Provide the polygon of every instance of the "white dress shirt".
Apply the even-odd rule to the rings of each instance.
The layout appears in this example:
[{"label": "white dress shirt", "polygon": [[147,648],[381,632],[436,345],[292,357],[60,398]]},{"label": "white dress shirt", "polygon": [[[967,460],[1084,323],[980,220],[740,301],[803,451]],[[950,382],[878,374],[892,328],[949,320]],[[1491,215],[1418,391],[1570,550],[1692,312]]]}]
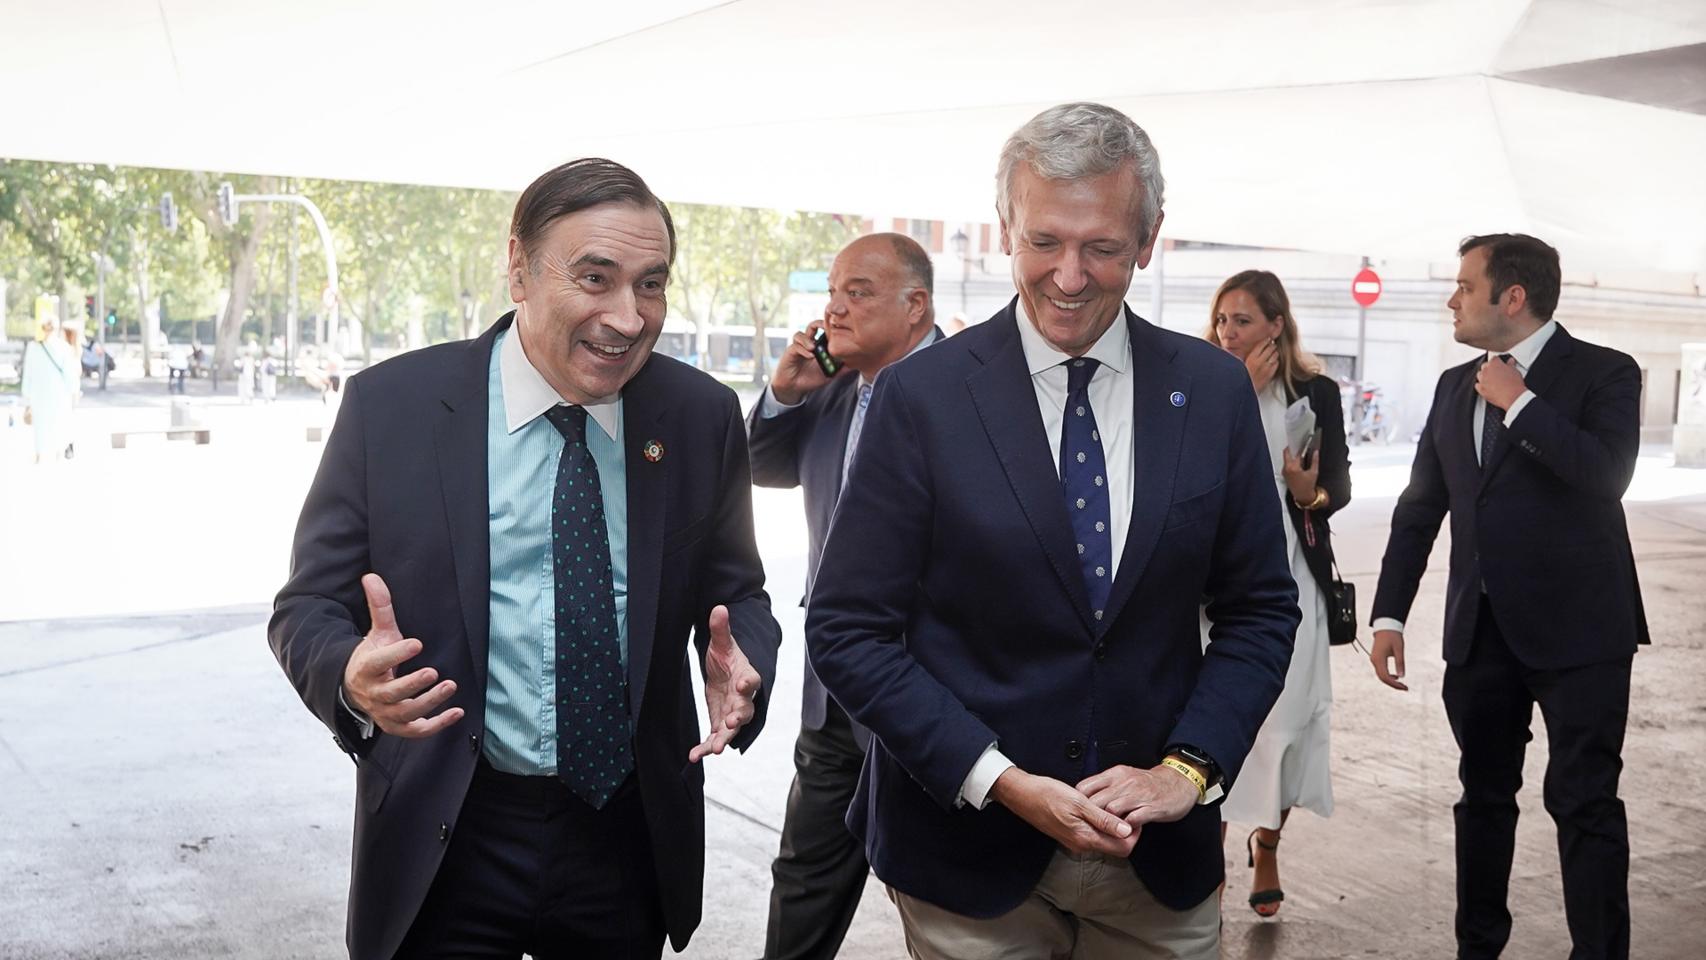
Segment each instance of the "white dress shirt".
[{"label": "white dress shirt", "polygon": [[[1132,416],[1134,400],[1133,366],[1128,327],[1122,306],[1121,314],[1083,356],[1100,361],[1087,389],[1108,469],[1113,572],[1117,574],[1131,518],[1135,467]],[[1021,300],[1016,306],[1018,330],[1049,447],[1051,462],[1058,475],[1069,371],[1062,365],[1073,357],[1050,344],[1035,328]],[[959,800],[982,810],[989,802],[989,792],[998,776],[1014,764],[992,743],[979,758],[962,784]]]},{"label": "white dress shirt", "polygon": [[[1556,319],[1547,322],[1508,351],[1519,373],[1525,378],[1545,345],[1557,330]],[[1486,399],[1477,394],[1472,416],[1473,443],[1476,459],[1480,462],[1485,425]],[[1526,388],[1505,413],[1504,422],[1507,428],[1536,395]],[[1376,618],[1370,626],[1373,631],[1389,630],[1403,634],[1404,622],[1395,618]],[[1496,352],[1488,351],[1484,362],[1498,362]]]}]

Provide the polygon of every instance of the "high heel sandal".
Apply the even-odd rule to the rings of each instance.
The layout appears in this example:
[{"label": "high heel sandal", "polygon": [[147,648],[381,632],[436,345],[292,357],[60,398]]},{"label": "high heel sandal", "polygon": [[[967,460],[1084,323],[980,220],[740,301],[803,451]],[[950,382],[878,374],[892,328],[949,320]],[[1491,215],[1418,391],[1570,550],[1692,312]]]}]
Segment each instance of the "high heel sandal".
[{"label": "high heel sandal", "polygon": [[[1252,892],[1247,900],[1255,913],[1264,918],[1270,918],[1276,915],[1285,896],[1283,890],[1276,888]],[[1254,845],[1269,851],[1277,851],[1278,840],[1272,844],[1263,843],[1257,836],[1257,830],[1253,829],[1247,838],[1246,844],[1248,859],[1247,866],[1254,868]]]}]

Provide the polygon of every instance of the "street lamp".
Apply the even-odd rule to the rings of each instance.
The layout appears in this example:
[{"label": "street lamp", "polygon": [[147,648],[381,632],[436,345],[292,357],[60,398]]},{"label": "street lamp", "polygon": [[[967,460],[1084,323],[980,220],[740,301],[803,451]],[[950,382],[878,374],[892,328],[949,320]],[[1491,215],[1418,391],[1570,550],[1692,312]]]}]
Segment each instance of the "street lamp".
[{"label": "street lamp", "polygon": [[954,252],[960,259],[962,267],[960,282],[960,313],[965,314],[967,307],[967,282],[969,273],[970,261],[968,256],[969,246],[969,238],[962,229],[957,229],[955,233],[950,240]]},{"label": "street lamp", "polygon": [[459,296],[459,300],[462,312],[463,326],[461,334],[464,339],[470,336],[473,318],[474,298],[470,291],[463,289]]}]

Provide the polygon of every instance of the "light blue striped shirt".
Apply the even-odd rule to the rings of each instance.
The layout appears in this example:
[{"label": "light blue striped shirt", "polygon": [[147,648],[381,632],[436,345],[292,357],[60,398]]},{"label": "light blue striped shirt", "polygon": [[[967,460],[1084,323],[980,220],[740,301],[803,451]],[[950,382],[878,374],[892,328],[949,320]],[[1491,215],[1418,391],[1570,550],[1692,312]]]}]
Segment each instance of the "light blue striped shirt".
[{"label": "light blue striped shirt", "polygon": [[[563,400],[529,361],[514,327],[500,334],[489,367],[488,459],[490,572],[489,639],[485,757],[498,770],[523,775],[555,775],[556,755],[554,574],[551,551],[551,500],[565,439],[541,414]],[[619,645],[624,666],[627,659],[627,491],[622,439],[622,401],[618,399],[588,407],[587,443],[598,470],[609,537]]]}]

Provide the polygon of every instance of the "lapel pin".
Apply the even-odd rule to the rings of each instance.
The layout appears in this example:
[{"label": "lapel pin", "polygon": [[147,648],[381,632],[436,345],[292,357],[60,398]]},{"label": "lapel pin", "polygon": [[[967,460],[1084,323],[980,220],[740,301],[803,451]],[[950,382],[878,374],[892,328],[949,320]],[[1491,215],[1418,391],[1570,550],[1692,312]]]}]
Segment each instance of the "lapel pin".
[{"label": "lapel pin", "polygon": [[642,448],[642,453],[644,457],[648,462],[655,463],[660,462],[663,458],[665,450],[660,440],[652,439],[646,442]]},{"label": "lapel pin", "polygon": [[1170,402],[1175,407],[1183,407],[1186,401],[1186,397],[1184,393],[1179,391],[1173,391],[1170,396]]}]

